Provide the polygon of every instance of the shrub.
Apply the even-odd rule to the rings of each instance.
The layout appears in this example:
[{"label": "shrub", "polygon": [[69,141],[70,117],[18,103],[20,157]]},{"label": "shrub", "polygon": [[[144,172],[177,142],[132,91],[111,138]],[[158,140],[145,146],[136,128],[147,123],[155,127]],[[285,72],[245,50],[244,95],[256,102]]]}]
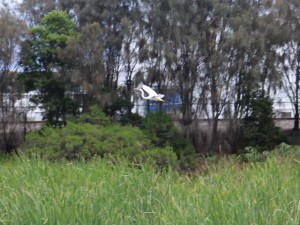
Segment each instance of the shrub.
[{"label": "shrub", "polygon": [[107,126],[111,124],[111,118],[104,113],[99,106],[95,105],[94,106],[90,106],[87,112],[83,114],[78,118],[76,122],[79,123],[89,123],[94,125]]},{"label": "shrub", "polygon": [[244,150],[241,158],[243,162],[262,162],[266,160],[267,156],[264,152],[260,152],[254,147],[246,147]]},{"label": "shrub", "polygon": [[111,124],[112,123],[111,118],[104,113],[97,105],[95,105],[89,107],[87,112],[83,114],[78,118],[71,118],[71,122],[72,121],[76,123],[89,123],[95,125],[107,126]]},{"label": "shrub", "polygon": [[241,158],[243,162],[262,162],[266,160],[268,158],[273,156],[292,157],[295,161],[299,163],[300,161],[300,146],[292,146],[285,143],[280,144],[274,148],[274,151],[265,151],[261,152],[257,149],[254,147],[247,147],[245,148]]},{"label": "shrub", "polygon": [[295,160],[300,161],[300,146],[292,146],[285,143],[281,143],[280,145],[276,146],[275,151],[276,154],[283,156],[292,156]]},{"label": "shrub", "polygon": [[144,119],[141,124],[141,128],[150,139],[155,146],[160,147],[171,147],[176,154],[179,160],[179,165],[180,169],[184,170],[188,170],[193,169],[197,166],[198,162],[197,161],[196,151],[194,147],[187,138],[183,136],[180,130],[175,125],[170,114],[168,114],[162,111],[157,112],[149,113]]},{"label": "shrub", "polygon": [[120,123],[124,125],[128,125],[130,124],[134,126],[140,126],[142,120],[142,116],[141,116],[137,113],[132,113],[131,111],[134,106],[132,102],[130,100],[122,99],[118,99],[108,107],[105,109],[105,113],[111,116],[112,117],[116,116],[117,120],[119,120]]},{"label": "shrub", "polygon": [[287,135],[278,127],[276,127],[273,121],[273,114],[274,116],[272,105],[272,100],[267,97],[260,97],[258,98],[254,97],[250,102],[250,112],[249,116],[245,117],[242,127],[243,143],[243,147],[251,146],[256,148],[260,152],[274,149],[275,146],[283,142],[287,142]]},{"label": "shrub", "polygon": [[143,119],[143,117],[136,113],[128,113],[130,114],[123,115],[120,120],[121,124],[126,125],[132,124],[130,125],[135,126],[140,127],[142,123]]},{"label": "shrub", "polygon": [[94,157],[98,156],[102,157],[106,155],[110,155],[110,157],[122,157],[136,163],[140,163],[146,161],[151,161],[159,168],[176,163],[176,154],[169,148],[163,148],[159,149],[154,147],[151,142],[143,132],[138,128],[130,126],[122,126],[118,124],[114,124],[109,126],[105,126],[93,125],[89,123],[79,123],[69,122],[67,127],[59,128],[55,128],[44,126],[41,130],[29,133],[26,140],[21,147],[21,151],[31,156],[37,156],[53,160],[76,160],[81,159],[88,160]]},{"label": "shrub", "polygon": [[106,114],[111,115],[109,116],[114,116],[116,113],[122,116],[129,114],[134,105],[133,104],[130,100],[122,99],[116,99],[113,103],[104,110]]},{"label": "shrub", "polygon": [[146,134],[151,140],[154,145],[160,147],[166,146],[171,143],[169,143],[171,139],[178,131],[178,130],[175,126],[170,115],[164,112],[160,111],[152,113],[148,113],[142,122],[141,127]]},{"label": "shrub", "polygon": [[105,154],[113,154],[118,151],[122,151],[126,152],[135,149],[135,151],[141,151],[149,149],[152,147],[150,141],[138,128],[130,127],[131,126],[125,127],[118,125],[114,125],[105,127],[97,126],[88,123],[82,124],[77,124],[70,122],[67,127],[61,128],[42,127],[42,130],[34,132],[28,134],[26,140],[21,149],[26,152],[41,155],[39,156],[44,156],[49,159],[77,159],[81,158],[88,159],[96,155],[102,156]]}]

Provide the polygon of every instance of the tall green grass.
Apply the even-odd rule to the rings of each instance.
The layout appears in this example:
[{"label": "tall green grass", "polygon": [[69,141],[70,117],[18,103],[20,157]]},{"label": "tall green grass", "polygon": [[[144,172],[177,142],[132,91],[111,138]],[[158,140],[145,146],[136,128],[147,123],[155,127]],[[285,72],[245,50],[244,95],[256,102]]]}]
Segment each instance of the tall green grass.
[{"label": "tall green grass", "polygon": [[138,169],[129,166],[125,163],[115,166],[101,160],[88,163],[53,163],[41,160],[12,159],[0,162],[0,224],[64,224],[110,224],[175,224],[252,225],[286,225],[300,225],[300,164],[290,158],[277,158],[273,157],[262,163],[255,163],[243,165],[231,160],[225,160],[210,168],[208,174],[191,176],[180,175],[174,171],[156,172],[151,167],[146,165]]}]

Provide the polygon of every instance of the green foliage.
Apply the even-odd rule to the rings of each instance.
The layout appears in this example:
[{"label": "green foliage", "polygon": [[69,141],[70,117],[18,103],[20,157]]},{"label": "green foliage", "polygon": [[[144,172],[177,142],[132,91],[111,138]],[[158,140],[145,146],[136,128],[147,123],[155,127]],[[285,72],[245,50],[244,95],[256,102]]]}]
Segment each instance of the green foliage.
[{"label": "green foliage", "polygon": [[168,114],[162,111],[157,111],[159,112],[148,113],[141,123],[141,127],[143,130],[151,140],[154,145],[160,147],[165,147],[170,146],[176,154],[179,160],[179,167],[183,170],[187,170],[194,169],[197,165],[198,161],[197,160],[196,151],[194,147],[187,138],[183,136],[179,129],[175,125],[170,114]]},{"label": "green foliage", "polygon": [[97,106],[92,106],[87,113],[84,114],[79,118],[71,120],[66,127],[60,128],[55,128],[43,126],[41,130],[29,133],[20,150],[31,156],[39,155],[38,156],[52,160],[62,160],[60,159],[73,160],[83,159],[88,160],[97,156],[104,157],[106,154],[113,158],[125,158],[136,163],[140,163],[150,161],[160,169],[169,165],[175,166],[177,158],[175,153],[169,147],[161,148],[156,148],[147,137],[139,128],[130,126],[124,126],[117,124],[112,124],[110,118],[105,115]]},{"label": "green foliage", "polygon": [[139,129],[131,127],[125,127],[118,125],[108,126],[104,127],[100,126],[96,126],[88,123],[83,123],[77,124],[69,122],[67,126],[62,128],[53,128],[45,126],[39,131],[32,132],[27,135],[26,140],[21,149],[30,154],[36,154],[49,159],[66,159],[70,160],[75,159],[89,159],[97,155],[102,156],[106,154],[114,154],[121,150],[125,152],[134,150],[138,152],[150,149],[152,146],[150,142],[144,134]]},{"label": "green foliage", "polygon": [[260,152],[254,147],[245,147],[243,151],[242,157],[241,158],[243,162],[262,162],[266,160],[267,156],[266,152]]},{"label": "green foliage", "polygon": [[121,115],[122,117],[124,114],[128,114],[133,107],[133,103],[130,101],[122,99],[117,99],[119,100],[114,101],[110,106],[105,109],[105,112],[111,116],[115,115],[117,113]]},{"label": "green foliage", "polygon": [[73,99],[65,97],[65,83],[60,80],[56,77],[50,75],[48,79],[38,88],[41,93],[42,94],[37,96],[37,103],[41,103],[41,107],[46,110],[43,116],[44,121],[45,119],[49,125],[54,126],[61,124],[65,125],[66,121],[66,113],[73,113],[76,111],[77,105]]},{"label": "green foliage", "polygon": [[105,112],[106,113],[112,117],[117,116],[119,116],[121,124],[125,125],[130,124],[134,126],[140,126],[142,122],[143,118],[139,114],[135,113],[132,113],[131,111],[134,105],[133,104],[131,101],[124,99],[119,99],[115,101],[112,104],[104,110]]},{"label": "green foliage", "polygon": [[74,122],[79,123],[89,123],[95,125],[106,126],[111,125],[112,122],[110,117],[105,114],[101,109],[101,108],[96,105],[94,105],[89,107],[87,112],[83,113],[79,118],[73,119]]},{"label": "green foliage", "polygon": [[171,138],[169,142],[177,156],[180,169],[183,170],[191,170],[195,169],[198,165],[199,161],[199,159],[196,153],[196,151],[194,147],[187,138],[183,136],[180,132],[176,132]]},{"label": "green foliage", "polygon": [[276,127],[273,121],[273,114],[274,116],[272,105],[272,100],[267,97],[262,97],[256,98],[251,99],[250,104],[250,115],[245,118],[242,126],[243,144],[244,147],[248,147],[250,146],[254,147],[261,152],[267,150],[271,150],[277,145],[283,142],[287,142],[288,140],[286,134],[278,127]]},{"label": "green foliage", "polygon": [[68,15],[65,11],[50,11],[42,20],[42,25],[31,28],[31,34],[29,39],[25,40],[22,49],[22,54],[21,63],[23,67],[24,65],[26,71],[50,71],[53,66],[62,66],[58,56],[58,50],[65,47],[69,37],[73,37],[77,35],[77,33],[75,30],[76,24],[72,21],[70,19]]},{"label": "green foliage", "polygon": [[[75,30],[75,26],[76,26],[75,22],[71,21],[69,16],[66,11],[58,11],[54,10],[50,12],[42,19],[42,25],[46,27],[46,35],[48,35],[48,40],[50,40],[46,42],[55,42],[59,44],[64,45],[66,42],[69,36],[75,36],[78,34]],[[39,28],[34,28],[41,30],[41,33],[44,34],[43,30],[44,31],[45,31],[43,27],[41,28],[37,27]]]},{"label": "green foliage", "polygon": [[[75,101],[65,97],[66,86],[64,77],[61,77],[60,71],[64,65],[58,57],[58,52],[66,46],[68,38],[76,36],[75,23],[71,21],[67,13],[63,11],[51,11],[43,18],[40,26],[33,27],[31,30],[30,37],[22,43],[21,59],[20,63],[24,68],[24,72],[19,79],[25,82],[26,90],[37,90],[41,93],[35,99],[35,103],[41,103],[41,104],[45,111],[44,119],[51,125],[55,126],[61,123],[65,124],[65,114],[75,111],[72,109],[76,106]],[[56,71],[54,75],[53,71]]]},{"label": "green foliage", "polygon": [[292,156],[294,160],[298,160],[296,161],[300,162],[300,146],[295,146],[289,145],[285,143],[281,143],[280,145],[276,146],[275,150],[274,150],[276,154],[280,155],[285,157]]},{"label": "green foliage", "polygon": [[123,125],[128,124],[130,124],[134,126],[140,127],[142,123],[143,119],[144,118],[137,113],[128,113],[130,114],[123,115],[120,120],[120,121]]},{"label": "green foliage", "polygon": [[175,126],[170,115],[162,111],[152,113],[148,113],[142,122],[141,127],[143,130],[151,140],[154,145],[160,147],[162,147],[168,145],[171,139],[178,131],[178,130]]},{"label": "green foliage", "polygon": [[273,151],[266,151],[260,152],[257,148],[253,147],[246,147],[244,150],[241,158],[243,162],[262,162],[266,160],[275,156],[278,157],[290,157],[294,159],[295,161],[300,162],[300,147],[298,146],[292,146],[285,143],[281,143],[275,147]]}]

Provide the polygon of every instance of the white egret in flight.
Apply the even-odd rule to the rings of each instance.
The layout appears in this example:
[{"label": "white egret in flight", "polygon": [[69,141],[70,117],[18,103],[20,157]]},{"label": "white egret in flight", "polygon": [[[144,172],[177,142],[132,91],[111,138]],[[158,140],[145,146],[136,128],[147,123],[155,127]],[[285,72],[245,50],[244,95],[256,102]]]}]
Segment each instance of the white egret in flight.
[{"label": "white egret in flight", "polygon": [[[157,94],[153,89],[148,86],[144,85],[143,84],[141,88],[134,88],[134,91],[139,91],[141,92],[141,96],[143,99],[157,101],[165,101],[162,98],[165,96],[162,94]],[[148,95],[149,96],[145,96],[145,91]]]}]

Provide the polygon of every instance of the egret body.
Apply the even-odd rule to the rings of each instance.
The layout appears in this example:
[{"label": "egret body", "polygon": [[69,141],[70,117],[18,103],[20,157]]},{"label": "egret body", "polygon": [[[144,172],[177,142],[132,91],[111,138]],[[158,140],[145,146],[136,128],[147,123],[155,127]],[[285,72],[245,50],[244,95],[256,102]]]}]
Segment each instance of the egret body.
[{"label": "egret body", "polygon": [[[162,98],[165,96],[162,94],[157,94],[153,89],[148,86],[144,85],[143,84],[141,88],[135,88],[134,91],[139,91],[141,92],[141,96],[143,99],[157,101],[165,101]],[[148,95],[146,97],[145,95],[145,91]]]}]

